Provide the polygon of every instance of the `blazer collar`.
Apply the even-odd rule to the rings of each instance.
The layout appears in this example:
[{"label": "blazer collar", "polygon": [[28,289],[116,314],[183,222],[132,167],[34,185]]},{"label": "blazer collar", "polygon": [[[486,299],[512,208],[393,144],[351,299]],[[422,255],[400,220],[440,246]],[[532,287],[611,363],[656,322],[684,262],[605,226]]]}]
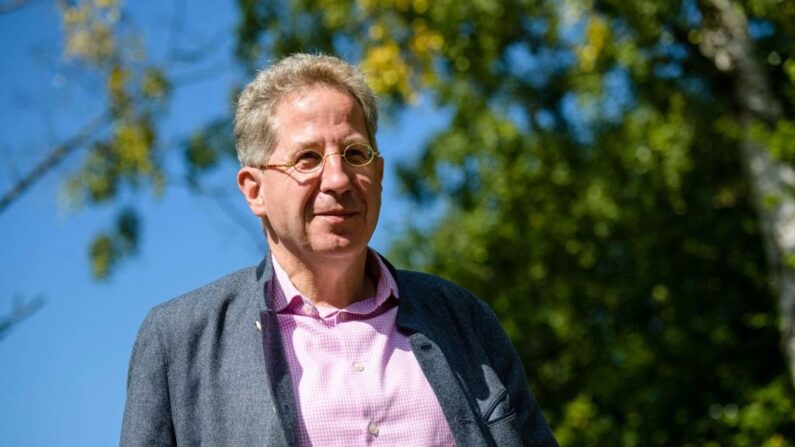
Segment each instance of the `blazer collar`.
[{"label": "blazer collar", "polygon": [[[387,259],[376,252],[395,279],[399,290],[400,302],[396,322],[398,327],[416,332],[426,332],[430,329],[426,320],[417,308],[416,299],[423,299],[418,289],[416,281],[407,281]],[[253,290],[248,294],[254,302],[252,303],[260,313],[273,311],[273,304],[267,293],[267,284],[273,277],[273,267],[270,253],[267,253],[255,270],[256,281]]]},{"label": "blazer collar", "polygon": [[255,270],[255,288],[249,294],[259,312],[260,317],[262,345],[266,370],[273,402],[273,408],[281,424],[283,431],[277,434],[272,434],[269,444],[286,445],[297,445],[298,416],[292,381],[283,350],[277,315],[273,308],[272,301],[267,292],[268,283],[273,277],[273,271],[270,253],[267,253]]},{"label": "blazer collar", "polygon": [[273,276],[273,270],[270,252],[267,252],[255,270],[255,275],[256,281],[251,296],[255,302],[254,304],[259,312],[269,311],[273,309],[270,299],[267,294],[267,286]]},{"label": "blazer collar", "polygon": [[416,306],[416,299],[422,299],[422,295],[417,287],[416,281],[407,281],[388,260],[379,254],[382,260],[396,281],[400,297],[400,302],[396,319],[396,325],[400,328],[411,332],[428,333],[431,329],[423,315]]}]

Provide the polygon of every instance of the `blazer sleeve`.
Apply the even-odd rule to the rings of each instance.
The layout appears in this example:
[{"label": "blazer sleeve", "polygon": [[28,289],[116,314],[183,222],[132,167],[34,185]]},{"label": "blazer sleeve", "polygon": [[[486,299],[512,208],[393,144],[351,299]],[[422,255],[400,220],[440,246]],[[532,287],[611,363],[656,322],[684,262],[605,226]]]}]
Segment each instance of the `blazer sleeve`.
[{"label": "blazer sleeve", "polygon": [[[503,329],[496,315],[490,307],[481,302],[483,308],[484,335],[487,344],[491,344],[489,351],[493,356],[492,360],[495,371],[500,377],[506,389],[508,397],[508,404],[515,412],[515,417],[508,411],[501,422],[490,426],[497,445],[519,445],[541,447],[557,447],[558,445],[546,420],[535,398],[529,388],[524,367],[518,353]],[[521,441],[514,438],[517,431],[521,437]],[[513,425],[513,429],[508,429],[507,424]]]},{"label": "blazer sleeve", "polygon": [[172,422],[168,383],[168,365],[167,356],[155,308],[149,313],[143,322],[134,345],[128,370],[127,397],[122,426],[120,446],[124,447],[143,446],[176,446],[174,427]]}]

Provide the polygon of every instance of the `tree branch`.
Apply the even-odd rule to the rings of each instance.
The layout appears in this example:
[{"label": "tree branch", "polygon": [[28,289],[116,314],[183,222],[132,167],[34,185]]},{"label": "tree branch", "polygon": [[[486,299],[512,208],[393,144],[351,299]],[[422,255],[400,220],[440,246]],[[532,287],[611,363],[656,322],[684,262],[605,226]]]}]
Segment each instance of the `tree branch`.
[{"label": "tree branch", "polygon": [[8,314],[0,317],[0,339],[4,338],[14,326],[30,316],[42,308],[44,304],[44,299],[38,296],[26,302],[19,302],[15,303],[12,311]]},{"label": "tree branch", "polygon": [[[750,128],[756,120],[772,124],[782,115],[782,108],[769,84],[766,73],[757,61],[753,42],[747,32],[748,26],[747,20],[738,4],[733,0],[709,0],[708,4],[715,10],[702,31],[704,37],[700,46],[702,53],[712,61],[718,69],[733,75],[735,82],[735,97],[739,104],[738,120],[741,124],[745,133],[741,146],[741,153],[749,176],[753,203],[759,216],[762,236],[771,270],[771,274],[778,298],[780,317],[781,343],[793,383],[795,383],[795,270],[788,260],[795,254],[795,200],[790,192],[795,184],[795,170],[789,165],[773,158],[769,151],[750,135]],[[768,196],[780,199],[778,204],[770,205],[767,200]]]},{"label": "tree branch", "polygon": [[61,162],[70,154],[82,146],[99,130],[110,122],[107,114],[103,114],[83,127],[78,133],[55,148],[28,173],[19,180],[5,193],[0,198],[0,215],[4,212],[10,204],[16,200],[39,179],[55,167]]},{"label": "tree branch", "polygon": [[32,0],[10,0],[4,3],[0,3],[0,14],[7,14],[18,10],[30,3],[32,3]]}]

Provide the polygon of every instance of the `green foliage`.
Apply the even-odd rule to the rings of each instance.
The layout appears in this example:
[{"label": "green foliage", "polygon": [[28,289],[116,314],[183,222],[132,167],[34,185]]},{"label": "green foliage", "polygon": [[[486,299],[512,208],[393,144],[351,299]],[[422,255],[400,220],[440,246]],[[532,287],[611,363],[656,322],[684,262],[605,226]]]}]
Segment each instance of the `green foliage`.
[{"label": "green foliage", "polygon": [[99,234],[94,239],[90,246],[89,253],[92,263],[92,271],[95,277],[102,279],[107,278],[110,271],[123,257],[128,256],[136,251],[138,246],[140,230],[140,220],[138,215],[133,209],[125,208],[119,213],[112,231]]},{"label": "green foliage", "polygon": [[[545,1],[304,0],[293,2],[258,2],[240,1],[239,55],[252,70],[272,58],[296,51],[333,51],[360,62],[369,73],[372,85],[395,109],[407,106],[424,90],[453,115],[449,128],[432,138],[418,162],[398,168],[405,189],[420,207],[406,218],[407,234],[393,249],[393,257],[406,266],[438,273],[475,291],[495,308],[527,364],[529,380],[562,445],[685,446],[708,445],[790,445],[795,436],[794,394],[778,345],[777,315],[759,229],[739,151],[744,132],[734,101],[736,79],[705,56],[706,32],[716,18],[710,2],[645,0]],[[782,108],[780,121],[755,123],[751,137],[781,160],[793,161],[792,123],[795,118],[795,11],[789,1],[756,0],[735,4],[748,14],[759,60]],[[429,225],[424,213],[441,209],[441,217]]]},{"label": "green foliage", "polygon": [[[170,103],[172,91],[176,88],[167,67],[154,62],[144,51],[143,34],[128,18],[119,0],[80,0],[71,2],[58,2],[62,15],[65,59],[70,66],[95,79],[101,88],[95,94],[106,103],[100,131],[82,138],[80,144],[85,153],[80,166],[67,177],[64,198],[69,206],[104,206],[116,208],[117,225],[95,235],[89,250],[94,277],[105,280],[123,259],[136,253],[138,219],[133,233],[126,232],[124,222],[131,223],[130,216],[135,216],[135,210],[121,207],[122,198],[143,191],[157,196],[163,192],[168,178],[163,164],[167,148],[160,139],[160,125]],[[231,117],[223,116],[193,133],[182,145],[187,183],[192,188],[199,189],[200,175],[216,166],[234,152]]]},{"label": "green foliage", "polygon": [[[119,0],[83,0],[74,2],[60,2],[65,38],[64,52],[68,63],[97,78],[104,89],[96,92],[106,102],[105,128],[89,137],[82,165],[66,179],[65,198],[70,206],[112,206],[127,194],[144,189],[158,196],[164,190],[167,179],[163,164],[163,148],[158,138],[160,121],[168,107],[174,86],[166,69],[148,59],[143,49],[140,31],[130,25]],[[106,279],[124,258],[136,252],[138,220],[135,210],[116,206],[116,225],[96,235],[91,244],[89,252],[95,278]],[[186,144],[188,171],[205,170],[216,162],[218,137],[207,137],[207,133],[217,129],[210,125],[203,134],[199,133]]]},{"label": "green foliage", "polygon": [[755,123],[751,130],[753,139],[759,144],[764,145],[770,152],[772,156],[780,160],[791,162],[795,161],[795,121],[787,120],[778,120],[773,127],[760,122]]},{"label": "green foliage", "polygon": [[188,168],[188,173],[187,177],[189,185],[195,188],[200,184],[201,174],[218,166],[222,160],[236,157],[233,127],[231,118],[224,118],[210,123],[194,132],[185,146],[184,153],[185,161]]},{"label": "green foliage", "polygon": [[[418,161],[397,167],[405,191],[418,205],[406,218],[406,235],[393,249],[392,257],[402,265],[441,274],[473,290],[495,308],[526,363],[530,382],[562,445],[683,446],[788,446],[795,437],[795,395],[778,347],[778,317],[749,184],[740,156],[742,140],[750,140],[786,163],[795,159],[795,3],[777,0],[739,0],[731,3],[748,17],[756,59],[764,77],[780,104],[774,118],[744,116],[738,112],[736,93],[745,87],[719,57],[708,58],[718,15],[713,1],[619,0],[435,0],[239,0],[238,58],[252,72],[270,60],[297,51],[328,51],[359,62],[390,111],[405,110],[424,92],[452,115],[450,126],[431,138]],[[65,51],[74,64],[82,64],[102,79],[111,126],[93,139],[83,163],[67,182],[68,198],[75,204],[108,204],[144,186],[157,193],[166,183],[157,126],[174,87],[165,68],[147,61],[135,34],[125,27],[117,0],[64,2]],[[189,185],[200,188],[201,175],[234,153],[230,117],[224,117],[193,133],[183,151]],[[97,236],[89,249],[95,276],[103,278],[137,247],[141,225],[134,209],[122,208],[112,228]],[[790,198],[772,194],[761,199],[764,207],[777,207]],[[794,266],[793,255],[784,257],[785,265]]]}]

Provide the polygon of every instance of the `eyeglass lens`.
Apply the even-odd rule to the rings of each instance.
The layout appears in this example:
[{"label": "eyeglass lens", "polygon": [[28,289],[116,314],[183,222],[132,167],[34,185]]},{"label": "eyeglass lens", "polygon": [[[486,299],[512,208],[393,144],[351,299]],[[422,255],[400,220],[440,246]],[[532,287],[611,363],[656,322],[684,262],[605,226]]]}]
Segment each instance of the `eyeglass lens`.
[{"label": "eyeglass lens", "polygon": [[[362,144],[354,144],[345,148],[343,152],[339,154],[345,163],[353,167],[361,167],[367,165],[373,160],[375,153],[369,146]],[[324,163],[327,157],[336,154],[331,154],[323,155],[315,151],[307,151],[298,155],[294,165],[295,169],[300,172],[307,173],[312,172],[321,167]]]}]

